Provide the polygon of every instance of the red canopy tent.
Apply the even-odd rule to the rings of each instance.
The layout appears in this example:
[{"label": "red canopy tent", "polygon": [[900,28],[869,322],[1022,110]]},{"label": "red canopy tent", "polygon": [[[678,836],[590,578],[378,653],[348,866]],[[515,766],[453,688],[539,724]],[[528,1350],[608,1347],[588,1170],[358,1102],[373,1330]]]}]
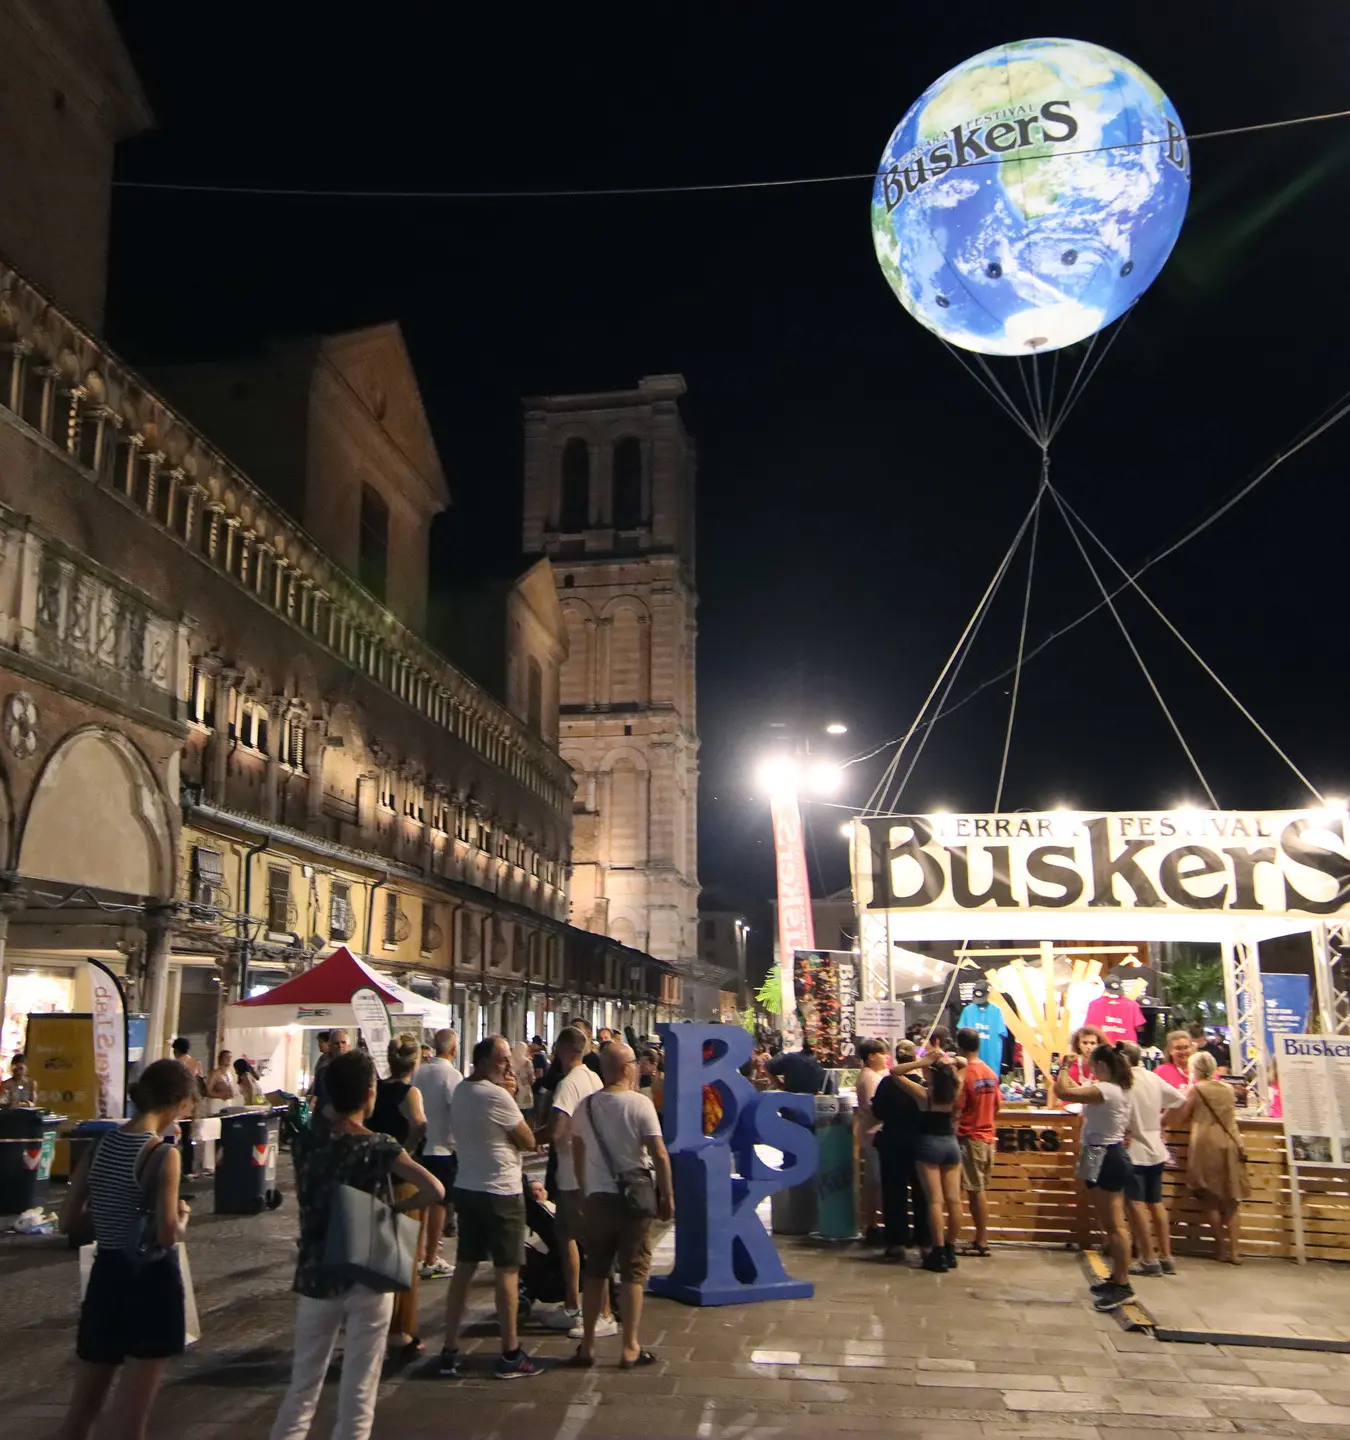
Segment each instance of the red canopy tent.
[{"label": "red canopy tent", "polygon": [[441,1028],[449,1025],[448,1007],[418,994],[375,972],[341,946],[328,957],[303,974],[263,994],[231,1004],[225,1010],[224,1025],[227,1030],[287,1026],[322,1029],[355,1025],[356,1021],[349,1001],[357,989],[372,987],[386,1003],[393,1018],[404,1016],[417,1020],[419,1028]]}]

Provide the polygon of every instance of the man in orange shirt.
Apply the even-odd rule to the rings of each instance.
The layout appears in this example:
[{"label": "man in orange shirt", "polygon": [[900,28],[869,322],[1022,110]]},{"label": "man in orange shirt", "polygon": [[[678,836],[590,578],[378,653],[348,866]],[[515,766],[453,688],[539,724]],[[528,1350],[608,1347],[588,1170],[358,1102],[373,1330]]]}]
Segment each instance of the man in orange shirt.
[{"label": "man in orange shirt", "polygon": [[993,1173],[996,1150],[996,1116],[1000,1101],[999,1076],[979,1058],[980,1036],[976,1029],[962,1028],[956,1035],[958,1051],[966,1061],[962,1082],[954,1109],[961,1154],[961,1181],[975,1230],[975,1240],[966,1253],[983,1257],[991,1254],[988,1242],[988,1185]]}]

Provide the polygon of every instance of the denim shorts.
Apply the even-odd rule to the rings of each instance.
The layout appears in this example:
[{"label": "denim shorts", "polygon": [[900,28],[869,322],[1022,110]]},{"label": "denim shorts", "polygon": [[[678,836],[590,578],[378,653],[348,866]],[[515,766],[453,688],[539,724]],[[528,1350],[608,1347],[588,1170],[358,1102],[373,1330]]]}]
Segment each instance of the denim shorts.
[{"label": "denim shorts", "polygon": [[957,1138],[953,1135],[920,1135],[915,1146],[914,1157],[916,1163],[943,1167],[960,1165],[961,1153]]}]

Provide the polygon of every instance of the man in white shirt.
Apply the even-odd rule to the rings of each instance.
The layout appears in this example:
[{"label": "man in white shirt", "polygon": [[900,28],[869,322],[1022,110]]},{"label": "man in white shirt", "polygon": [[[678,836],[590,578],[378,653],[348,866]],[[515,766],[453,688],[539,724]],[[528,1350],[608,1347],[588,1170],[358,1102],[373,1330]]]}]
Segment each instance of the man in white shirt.
[{"label": "man in white shirt", "polygon": [[1120,1047],[1133,1068],[1129,1100],[1128,1154],[1134,1168],[1133,1178],[1125,1193],[1139,1260],[1130,1273],[1145,1276],[1176,1274],[1171,1252],[1168,1213],[1162,1199],[1162,1178],[1169,1152],[1163,1137],[1163,1112],[1185,1104],[1185,1094],[1142,1065],[1140,1047],[1127,1041]]},{"label": "man in white shirt", "polygon": [[470,1285],[479,1264],[490,1259],[495,1271],[495,1295],[502,1350],[494,1371],[499,1379],[524,1378],[541,1372],[519,1346],[517,1330],[518,1273],[524,1259],[526,1225],[523,1186],[522,1154],[537,1149],[535,1137],[516,1103],[504,1087],[512,1056],[507,1041],[499,1034],[480,1041],[472,1050],[473,1072],[453,1092],[450,1117],[458,1164],[454,1200],[458,1222],[457,1261],[447,1297],[445,1339],[438,1373],[454,1379],[460,1375],[457,1341]]},{"label": "man in white shirt", "polygon": [[435,1057],[418,1068],[412,1082],[421,1093],[426,1117],[426,1142],[421,1161],[425,1168],[440,1180],[445,1190],[447,1205],[430,1207],[427,1217],[426,1240],[426,1261],[420,1271],[422,1279],[447,1278],[454,1268],[439,1256],[439,1250],[447,1225],[447,1208],[456,1179],[457,1164],[450,1114],[452,1095],[464,1077],[456,1065],[458,1037],[452,1029],[441,1029],[434,1036]]},{"label": "man in white shirt", "polygon": [[[546,1127],[538,1139],[549,1141],[556,1156],[557,1228],[562,1247],[561,1259],[565,1294],[562,1306],[544,1316],[544,1322],[554,1328],[580,1331],[582,1316],[580,1297],[580,1245],[585,1239],[581,1194],[574,1168],[571,1147],[571,1119],[582,1100],[602,1087],[601,1079],[584,1062],[588,1044],[586,1034],[575,1026],[563,1028],[555,1045],[555,1057],[561,1077],[553,1093],[552,1105]],[[602,1316],[598,1324],[598,1335],[615,1335],[619,1328],[611,1316]]]},{"label": "man in white shirt", "polygon": [[642,1169],[654,1169],[658,1220],[669,1222],[674,1215],[671,1165],[652,1100],[635,1089],[637,1067],[633,1049],[615,1041],[600,1055],[604,1088],[584,1098],[571,1118],[571,1140],[575,1173],[584,1198],[586,1245],[582,1337],[575,1363],[584,1366],[593,1361],[594,1341],[605,1289],[617,1259],[620,1275],[622,1346],[620,1369],[653,1364],[656,1356],[640,1346],[638,1334],[644,1288],[651,1269],[653,1220],[636,1213],[621,1190],[619,1178]]}]

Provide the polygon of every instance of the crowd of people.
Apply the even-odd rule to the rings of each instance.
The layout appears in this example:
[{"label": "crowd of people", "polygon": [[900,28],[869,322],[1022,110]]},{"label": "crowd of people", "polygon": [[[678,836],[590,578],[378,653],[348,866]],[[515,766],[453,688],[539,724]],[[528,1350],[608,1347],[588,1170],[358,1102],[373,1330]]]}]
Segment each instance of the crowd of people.
[{"label": "crowd of people", "polygon": [[[443,1347],[433,1371],[446,1379],[463,1374],[459,1342],[477,1268],[491,1265],[500,1348],[492,1372],[503,1380],[532,1377],[540,1368],[519,1342],[521,1313],[578,1341],[568,1365],[585,1369],[597,1364],[597,1342],[617,1335],[619,1368],[649,1366],[657,1357],[641,1340],[642,1300],[659,1226],[674,1219],[671,1167],[661,1133],[664,1075],[661,1054],[576,1022],[562,1030],[550,1052],[540,1037],[514,1044],[495,1034],[476,1043],[463,1073],[454,1031],[390,1041],[386,1079],[343,1029],[325,1032],[313,1077],[311,1122],[292,1137],[299,1216],[293,1373],[271,1433],[274,1440],[307,1436],[337,1338],[344,1336],[336,1434],[361,1440],[370,1434],[382,1367],[420,1353],[419,1284],[448,1279]],[[134,1116],[92,1148],[77,1169],[62,1220],[67,1232],[100,1241],[77,1332],[79,1372],[61,1440],[88,1437],[111,1393],[115,1433],[140,1434],[167,1364],[186,1344],[186,1298],[177,1258],[191,1212],[178,1195],[182,1166],[172,1133],[201,1104],[248,1097],[251,1066],[222,1050],[207,1074],[181,1040],[173,1058],[149,1065],[130,1090]],[[1079,1174],[1094,1200],[1112,1271],[1093,1291],[1097,1309],[1114,1309],[1132,1297],[1131,1277],[1175,1274],[1162,1176],[1170,1162],[1166,1131],[1189,1130],[1186,1181],[1201,1202],[1223,1260],[1240,1264],[1240,1203],[1250,1193],[1231,1088],[1216,1078],[1220,1059],[1185,1030],[1167,1036],[1165,1064],[1149,1071],[1135,1045],[1108,1043],[1086,1026],[1053,1082],[1059,1100],[1083,1107]],[[866,1236],[896,1261],[917,1247],[921,1269],[939,1274],[991,1253],[988,1191],[998,1164],[999,1076],[981,1060],[979,1033],[936,1029],[917,1043],[859,1042],[856,1095]],[[337,1197],[344,1188],[378,1197],[415,1222],[411,1274],[393,1290],[364,1283],[331,1261],[330,1230]],[[810,1045],[774,1054],[758,1043],[743,1071],[754,1086],[815,1095],[825,1087],[826,1069]],[[522,1293],[521,1274],[539,1231],[557,1257],[558,1300],[545,1305]],[[716,1128],[721,1102],[705,1090],[705,1128]],[[12,1070],[10,1094],[28,1082],[20,1057]],[[547,1148],[546,1170],[525,1163]]]},{"label": "crowd of people", "polygon": [[[1072,1052],[1053,1079],[1058,1100],[1083,1108],[1078,1175],[1091,1195],[1112,1267],[1109,1276],[1092,1287],[1096,1309],[1113,1310],[1135,1298],[1130,1277],[1175,1275],[1162,1176],[1173,1165],[1167,1131],[1188,1134],[1185,1180],[1215,1238],[1216,1259],[1241,1264],[1240,1205],[1251,1193],[1233,1089],[1218,1077],[1228,1057],[1214,1041],[1185,1029],[1167,1035],[1164,1063],[1150,1071],[1137,1044],[1108,1042],[1098,1029],[1086,1025],[1072,1036]],[[920,1250],[922,1269],[939,1272],[956,1267],[959,1255],[989,1257],[989,1188],[997,1163],[999,1077],[979,1059],[980,1037],[973,1029],[958,1030],[954,1045],[940,1026],[927,1035],[922,1055],[912,1039],[899,1043],[892,1058],[883,1042],[867,1040],[858,1047],[857,1126],[863,1158],[862,1204],[869,1240],[884,1242],[886,1258],[902,1261],[911,1247]],[[956,1240],[967,1223],[972,1237],[959,1249]]]}]

